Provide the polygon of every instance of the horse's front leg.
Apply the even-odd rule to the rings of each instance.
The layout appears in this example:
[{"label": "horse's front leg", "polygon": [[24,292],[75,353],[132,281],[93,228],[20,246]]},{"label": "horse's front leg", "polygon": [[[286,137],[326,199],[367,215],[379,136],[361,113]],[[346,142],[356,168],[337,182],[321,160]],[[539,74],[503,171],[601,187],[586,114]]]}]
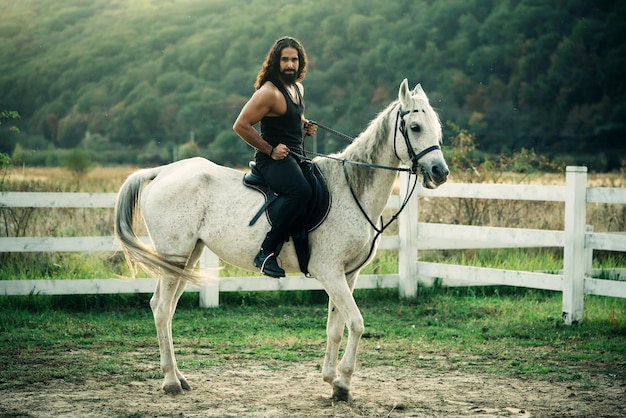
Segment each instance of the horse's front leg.
[{"label": "horse's front leg", "polygon": [[178,369],[174,353],[172,333],[172,320],[178,301],[184,290],[186,284],[182,280],[171,278],[161,278],[158,282],[155,292],[150,302],[155,322],[160,353],[160,363],[164,378],[162,389],[169,394],[179,394],[186,390],[192,389],[183,375]]},{"label": "horse's front leg", "polygon": [[[333,391],[333,398],[344,401],[351,401],[352,397],[350,393],[351,379],[355,369],[357,352],[361,336],[364,331],[364,324],[362,316],[354,299],[352,293],[354,277],[350,277],[350,283],[345,280],[336,281],[332,283],[326,283],[325,287],[329,295],[330,301],[329,322],[327,326],[328,338],[327,349],[323,373],[324,380],[331,384]],[[348,337],[344,354],[338,366],[335,367],[339,345],[343,331],[343,325],[340,321],[341,316],[348,329]]]}]

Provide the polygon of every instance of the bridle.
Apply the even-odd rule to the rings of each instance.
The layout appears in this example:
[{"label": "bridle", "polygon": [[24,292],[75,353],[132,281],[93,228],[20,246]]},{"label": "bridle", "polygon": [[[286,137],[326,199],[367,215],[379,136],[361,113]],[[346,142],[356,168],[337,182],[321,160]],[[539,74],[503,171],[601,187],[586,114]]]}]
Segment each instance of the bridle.
[{"label": "bridle", "polygon": [[400,107],[397,112],[395,125],[394,138],[394,154],[401,162],[401,159],[398,155],[396,142],[398,130],[401,133],[404,139],[410,159],[412,163],[410,170],[412,174],[417,174],[417,170],[419,166],[419,161],[422,157],[431,152],[437,150],[441,150],[440,145],[433,145],[424,149],[418,153],[416,153],[411,144],[408,136],[408,132],[406,128],[406,122],[404,118],[407,114],[414,113],[425,112],[424,110],[416,109],[405,111]]}]

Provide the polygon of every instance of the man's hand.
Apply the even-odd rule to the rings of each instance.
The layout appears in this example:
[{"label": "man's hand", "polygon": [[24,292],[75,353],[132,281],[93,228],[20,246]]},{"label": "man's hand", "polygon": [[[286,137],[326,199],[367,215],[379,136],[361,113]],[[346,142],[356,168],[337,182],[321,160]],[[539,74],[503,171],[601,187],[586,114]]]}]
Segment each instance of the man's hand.
[{"label": "man's hand", "polygon": [[315,134],[317,130],[317,125],[307,120],[305,120],[303,125],[303,129],[304,129],[307,135],[311,136]]},{"label": "man's hand", "polygon": [[274,160],[281,160],[285,158],[286,158],[289,153],[289,148],[285,145],[281,143],[272,149],[271,158]]}]

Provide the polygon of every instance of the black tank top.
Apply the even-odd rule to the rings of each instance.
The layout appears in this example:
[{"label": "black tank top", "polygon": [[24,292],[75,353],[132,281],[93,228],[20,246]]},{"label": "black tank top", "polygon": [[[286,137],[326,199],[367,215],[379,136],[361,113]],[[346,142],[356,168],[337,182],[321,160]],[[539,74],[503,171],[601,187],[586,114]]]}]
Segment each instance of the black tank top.
[{"label": "black tank top", "polygon": [[261,135],[268,143],[274,147],[281,143],[285,144],[290,150],[303,153],[303,146],[302,117],[304,110],[304,103],[299,88],[296,86],[299,104],[294,103],[292,99],[281,82],[275,82],[274,84],[283,95],[286,101],[287,107],[285,114],[278,116],[267,116],[261,119]]}]

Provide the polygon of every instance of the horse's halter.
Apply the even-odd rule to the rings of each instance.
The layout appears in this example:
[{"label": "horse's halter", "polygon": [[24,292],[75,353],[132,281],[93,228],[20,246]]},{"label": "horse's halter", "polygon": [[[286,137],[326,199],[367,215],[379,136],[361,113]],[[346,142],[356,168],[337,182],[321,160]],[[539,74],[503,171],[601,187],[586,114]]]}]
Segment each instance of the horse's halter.
[{"label": "horse's halter", "polygon": [[442,149],[439,145],[433,145],[424,149],[418,153],[416,153],[411,144],[408,136],[408,132],[406,128],[406,122],[404,118],[407,114],[420,111],[425,112],[424,110],[416,109],[405,111],[403,111],[401,105],[397,113],[395,125],[394,140],[394,154],[401,162],[401,158],[398,156],[396,142],[398,130],[401,133],[405,141],[408,153],[412,163],[410,170],[412,174],[417,174],[419,165],[420,167],[419,161],[423,156],[433,151]]}]

